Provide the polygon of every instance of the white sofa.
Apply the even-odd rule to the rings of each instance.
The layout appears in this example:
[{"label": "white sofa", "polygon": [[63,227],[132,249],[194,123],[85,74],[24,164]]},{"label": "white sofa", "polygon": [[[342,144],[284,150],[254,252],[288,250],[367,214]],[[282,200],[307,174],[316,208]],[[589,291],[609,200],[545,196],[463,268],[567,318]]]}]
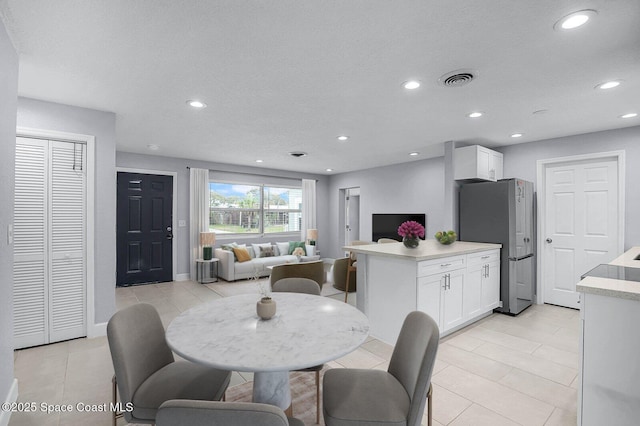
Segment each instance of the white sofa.
[{"label": "white sofa", "polygon": [[[251,261],[241,262],[236,262],[233,251],[220,248],[215,248],[215,257],[219,259],[218,266],[218,277],[228,281],[233,281],[251,278],[256,276],[261,277],[269,276],[271,271],[266,267],[289,263],[294,263],[298,261],[297,256],[286,254],[280,254],[276,244],[273,245],[276,255],[271,257],[257,257],[253,245],[247,245],[247,250],[251,257]],[[319,260],[320,256],[315,255],[315,246],[306,245],[305,248],[307,255],[302,257],[302,261],[308,261]]]}]

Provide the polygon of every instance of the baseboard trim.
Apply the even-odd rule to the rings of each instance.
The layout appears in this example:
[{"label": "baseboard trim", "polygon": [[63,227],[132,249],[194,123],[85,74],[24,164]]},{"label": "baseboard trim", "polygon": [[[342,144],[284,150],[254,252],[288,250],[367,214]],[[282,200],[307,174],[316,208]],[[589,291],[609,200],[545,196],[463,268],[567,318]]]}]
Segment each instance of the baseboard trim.
[{"label": "baseboard trim", "polygon": [[190,275],[189,273],[186,273],[182,274],[177,274],[176,277],[175,281],[189,281],[190,279]]},{"label": "baseboard trim", "polygon": [[[18,397],[18,381],[14,378],[8,394],[4,402],[10,404],[16,402]],[[0,410],[0,426],[8,426],[11,415],[11,411]]]},{"label": "baseboard trim", "polygon": [[87,338],[92,338],[104,336],[106,335],[107,323],[103,322],[104,323],[100,323],[94,324],[89,327],[88,326],[87,334]]}]

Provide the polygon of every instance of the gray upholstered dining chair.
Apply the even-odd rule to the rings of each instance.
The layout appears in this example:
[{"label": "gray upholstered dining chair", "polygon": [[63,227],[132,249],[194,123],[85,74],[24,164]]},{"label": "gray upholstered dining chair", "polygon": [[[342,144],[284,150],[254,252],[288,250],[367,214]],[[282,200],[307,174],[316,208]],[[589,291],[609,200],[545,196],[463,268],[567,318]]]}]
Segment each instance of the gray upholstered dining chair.
[{"label": "gray upholstered dining chair", "polygon": [[315,295],[321,295],[321,289],[317,282],[311,279],[300,277],[290,277],[281,279],[274,283],[272,287],[272,292],[288,292],[301,293]]},{"label": "gray upholstered dining chair", "polygon": [[[358,369],[330,369],[325,373],[323,383],[324,421],[327,426],[338,425],[378,426],[395,425],[420,426],[429,389],[439,341],[439,333],[438,326],[432,318],[423,312],[415,311],[406,316],[397,341],[387,371]],[[431,424],[431,409],[429,409],[427,421]]]},{"label": "gray upholstered dining chair", "polygon": [[[357,262],[357,258],[356,253],[350,251],[348,257],[349,261],[347,267],[346,279],[345,290],[345,297],[344,302],[347,303],[352,281],[353,281],[353,288],[356,292],[356,280]],[[354,240],[349,244],[353,246],[358,245],[363,245],[376,244],[369,241]]]},{"label": "gray upholstered dining chair", "polygon": [[379,238],[377,241],[378,244],[391,243],[396,243],[400,241],[390,238]]},{"label": "gray upholstered dining chair", "polygon": [[[109,321],[107,327],[107,335],[115,373],[113,381],[113,403],[117,402],[118,390],[123,404],[133,403],[133,410],[122,413],[128,423],[155,424],[156,412],[162,403],[171,399],[222,400],[232,373],[184,361],[175,361],[174,356],[165,339],[165,331],[158,313],[151,304],[136,304],[116,312]],[[113,424],[119,416],[114,411]]]},{"label": "gray upholstered dining chair", "polygon": [[[321,292],[320,286],[313,280],[306,278],[284,278],[279,280],[272,285],[272,292],[291,292],[308,294],[320,296]],[[316,423],[319,423],[320,409],[320,371],[323,369],[324,365],[323,364],[303,369],[297,370],[295,371],[311,372],[315,372],[316,390]]]},{"label": "gray upholstered dining chair", "polygon": [[303,422],[294,418],[287,418],[282,410],[278,407],[266,404],[239,402],[222,402],[183,400],[171,400],[162,404],[158,410],[156,426],[246,426],[250,425],[271,426],[304,426]]}]

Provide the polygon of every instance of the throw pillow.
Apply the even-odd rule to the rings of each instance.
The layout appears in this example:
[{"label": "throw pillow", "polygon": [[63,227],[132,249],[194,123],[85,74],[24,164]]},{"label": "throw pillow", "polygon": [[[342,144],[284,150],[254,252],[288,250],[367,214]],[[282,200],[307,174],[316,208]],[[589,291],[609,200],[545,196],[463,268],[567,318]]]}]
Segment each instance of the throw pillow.
[{"label": "throw pillow", "polygon": [[252,247],[256,257],[258,258],[263,257],[261,253],[262,253],[261,249],[264,248],[272,248],[271,243],[263,243],[259,244],[251,244]]},{"label": "throw pillow", "polygon": [[265,257],[273,257],[274,255],[274,248],[272,247],[264,247],[260,246],[259,248],[260,250],[260,254],[259,256],[260,258]]},{"label": "throw pillow", "polygon": [[244,262],[252,260],[246,248],[240,247],[234,247],[233,250],[238,262]]},{"label": "throw pillow", "polygon": [[279,255],[281,256],[288,255],[289,253],[289,243],[287,242],[276,242],[276,246],[278,247]]},{"label": "throw pillow", "polygon": [[[233,252],[233,249],[237,247],[238,247],[238,245],[235,241],[231,243],[221,245],[221,249],[226,250]],[[238,261],[237,257],[236,256],[234,252],[234,261]]]},{"label": "throw pillow", "polygon": [[306,255],[305,243],[303,242],[297,242],[291,241],[293,242],[289,242],[289,249],[288,254],[293,254],[294,250],[299,247],[302,249],[303,255]]}]

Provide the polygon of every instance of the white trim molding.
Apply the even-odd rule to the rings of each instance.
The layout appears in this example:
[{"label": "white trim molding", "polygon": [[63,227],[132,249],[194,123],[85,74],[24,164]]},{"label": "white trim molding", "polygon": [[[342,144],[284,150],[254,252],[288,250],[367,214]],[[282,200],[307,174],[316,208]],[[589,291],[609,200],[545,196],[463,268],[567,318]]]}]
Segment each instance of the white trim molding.
[{"label": "white trim molding", "polygon": [[86,323],[87,333],[95,327],[95,148],[95,136],[48,130],[38,129],[23,127],[17,127],[16,132],[16,137],[21,137],[86,143],[87,147],[87,170],[86,193],[87,197],[86,202],[86,250],[87,272],[86,281]]},{"label": "white trim molding", "polygon": [[[14,377],[14,379],[7,395],[2,402],[10,404],[16,402],[18,397],[18,381]],[[10,419],[11,415],[11,411],[0,410],[0,426],[8,426]]]},{"label": "white trim molding", "polygon": [[178,197],[177,192],[177,184],[178,176],[177,172],[143,169],[119,167],[116,167],[116,179],[117,179],[117,172],[136,173],[168,176],[172,176],[173,180],[172,209],[172,230],[173,234],[172,251],[172,281],[180,281],[177,277],[177,272],[178,262],[177,258],[178,234],[177,201]]},{"label": "white trim molding", "polygon": [[541,254],[546,233],[545,224],[543,219],[546,207],[545,196],[546,183],[545,179],[547,167],[564,163],[573,163],[587,161],[593,161],[607,159],[615,159],[617,163],[618,175],[618,253],[621,254],[624,250],[625,222],[625,150],[613,151],[596,153],[562,157],[540,160],[537,161],[537,175],[536,179],[537,199],[537,256],[536,285],[537,289],[536,296],[536,303],[540,304],[544,303],[544,292],[543,277],[542,273],[545,269],[544,258]]},{"label": "white trim molding", "polygon": [[176,281],[189,281],[190,279],[190,273],[184,273],[182,274],[177,274],[175,280]]}]

